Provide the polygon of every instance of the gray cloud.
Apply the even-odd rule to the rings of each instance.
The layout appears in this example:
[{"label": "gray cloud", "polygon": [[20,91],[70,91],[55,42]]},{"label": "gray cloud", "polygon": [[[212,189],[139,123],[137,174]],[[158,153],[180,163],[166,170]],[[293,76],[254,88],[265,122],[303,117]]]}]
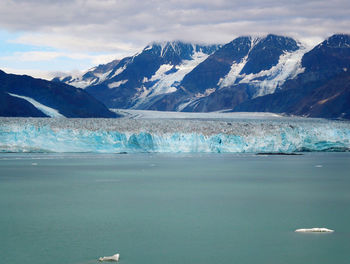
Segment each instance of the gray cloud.
[{"label": "gray cloud", "polygon": [[38,45],[42,44],[53,47],[74,51],[112,52],[120,54],[132,52],[150,42],[154,41],[180,39],[180,40],[211,43],[225,43],[240,35],[256,35],[270,33],[287,35],[313,42],[337,32],[350,33],[350,0],[317,1],[285,0],[247,0],[243,1],[231,0],[158,0],[145,1],[137,0],[63,0],[59,1],[39,0],[1,0],[0,5],[0,28],[11,31],[20,31],[25,33],[17,42]]}]

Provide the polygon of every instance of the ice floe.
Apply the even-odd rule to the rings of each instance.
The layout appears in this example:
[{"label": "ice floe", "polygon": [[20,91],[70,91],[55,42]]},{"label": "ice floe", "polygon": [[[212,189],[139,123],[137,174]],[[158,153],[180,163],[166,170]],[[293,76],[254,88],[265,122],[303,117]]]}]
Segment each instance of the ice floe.
[{"label": "ice floe", "polygon": [[328,233],[333,232],[335,231],[327,228],[304,228],[302,229],[296,229],[295,232],[308,233]]},{"label": "ice floe", "polygon": [[101,257],[100,256],[99,261],[111,261],[118,262],[119,260],[120,254],[116,254],[112,256],[109,256]]}]

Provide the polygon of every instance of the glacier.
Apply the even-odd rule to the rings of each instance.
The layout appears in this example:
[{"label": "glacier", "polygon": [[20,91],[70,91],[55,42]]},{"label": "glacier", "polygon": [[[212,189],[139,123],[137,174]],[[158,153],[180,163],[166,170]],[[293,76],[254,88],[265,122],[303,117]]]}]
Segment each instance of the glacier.
[{"label": "glacier", "polygon": [[23,99],[27,101],[33,105],[35,107],[46,115],[50,117],[54,117],[57,118],[59,117],[62,118],[66,117],[59,113],[59,111],[55,109],[42,104],[32,98],[11,93],[7,93],[11,96]]},{"label": "glacier", "polygon": [[350,122],[303,118],[257,119],[223,119],[209,120],[187,119],[86,119],[36,118],[0,118],[0,152],[61,152],[128,153],[149,152],[186,153],[234,153],[283,152],[287,153],[309,151],[350,151]]}]

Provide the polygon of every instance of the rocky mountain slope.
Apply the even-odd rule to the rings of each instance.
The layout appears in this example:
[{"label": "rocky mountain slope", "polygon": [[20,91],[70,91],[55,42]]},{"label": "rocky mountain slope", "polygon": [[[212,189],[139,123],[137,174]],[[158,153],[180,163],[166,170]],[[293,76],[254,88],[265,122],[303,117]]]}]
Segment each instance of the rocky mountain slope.
[{"label": "rocky mountain slope", "polygon": [[117,115],[106,108],[102,103],[98,101],[92,96],[85,91],[63,83],[59,83],[38,79],[23,75],[7,74],[0,70],[0,116],[38,117],[109,117],[117,117]]},{"label": "rocky mountain slope", "polygon": [[[350,104],[345,98],[347,93],[347,79],[350,60],[349,54],[350,50],[349,35],[340,34],[334,35],[315,47],[306,47],[290,37],[280,36],[270,34],[264,37],[253,37],[247,36],[239,37],[224,45],[197,45],[180,42],[155,43],[146,47],[138,54],[105,65],[101,65],[79,78],[55,79],[55,81],[70,83],[81,87],[111,108],[125,108],[176,111],[203,112],[232,109],[232,111],[267,111],[279,113],[326,117],[347,117],[347,109]],[[333,101],[337,105],[343,102],[343,107],[330,106]],[[87,76],[95,76],[95,79],[88,79]],[[93,73],[96,69],[101,69],[97,74]]]},{"label": "rocky mountain slope", "polygon": [[[216,45],[199,45],[177,42],[154,43],[146,47],[139,53],[131,57],[124,58],[111,69],[103,73],[103,81],[83,86],[85,80],[83,75],[80,79],[79,87],[84,87],[91,94],[106,104],[109,108],[146,108],[154,98],[160,95],[171,93],[177,90],[177,87],[185,75],[187,74],[219,47]],[[67,82],[64,78],[55,78],[54,81],[60,81]],[[107,65],[101,65],[98,67],[104,67]]]},{"label": "rocky mountain slope", "polygon": [[334,35],[318,45],[302,57],[302,66],[304,71],[295,78],[288,81],[285,84],[280,90],[273,94],[249,100],[234,108],[234,111],[257,111],[283,113],[307,116],[313,117],[344,118],[350,119],[350,36],[340,34]]}]

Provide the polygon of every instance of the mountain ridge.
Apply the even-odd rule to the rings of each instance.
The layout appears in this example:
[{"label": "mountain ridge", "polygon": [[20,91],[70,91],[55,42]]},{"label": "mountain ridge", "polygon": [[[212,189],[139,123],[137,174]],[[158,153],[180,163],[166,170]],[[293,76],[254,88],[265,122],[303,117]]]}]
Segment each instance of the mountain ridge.
[{"label": "mountain ridge", "polygon": [[3,102],[0,106],[0,116],[38,117],[50,117],[49,113],[54,113],[58,116],[71,117],[105,117],[107,118],[119,116],[110,111],[100,102],[83,90],[63,83],[57,83],[31,77],[27,75],[22,75],[8,74],[0,70],[0,102]]},{"label": "mountain ridge", "polygon": [[350,69],[350,35],[342,34],[338,34],[332,36],[316,46],[305,55],[302,61],[302,65],[306,70],[294,79],[287,81],[282,89],[276,93],[268,96],[253,99],[235,107],[232,111],[254,111],[282,113],[314,117],[341,118],[350,119],[350,89],[349,82],[350,73],[348,69]]},{"label": "mountain ridge", "polygon": [[[199,45],[177,41],[148,44],[143,50],[131,57],[126,57],[118,62],[103,81],[86,87],[86,91],[105,103],[109,108],[121,108],[178,111],[198,112],[231,109],[235,111],[257,109],[253,106],[247,106],[265,100],[260,98],[282,92],[287,96],[287,90],[293,90],[289,96],[296,96],[295,87],[302,87],[307,92],[326,84],[327,80],[334,77],[345,69],[350,69],[348,51],[350,50],[349,35],[345,34],[335,34],[316,46],[311,48],[289,37],[269,34],[260,37],[241,36],[224,45]],[[285,106],[279,105],[275,111],[280,111],[285,108],[288,115],[289,111]],[[260,106],[259,110],[272,109],[268,104],[266,99],[266,107]]]}]

